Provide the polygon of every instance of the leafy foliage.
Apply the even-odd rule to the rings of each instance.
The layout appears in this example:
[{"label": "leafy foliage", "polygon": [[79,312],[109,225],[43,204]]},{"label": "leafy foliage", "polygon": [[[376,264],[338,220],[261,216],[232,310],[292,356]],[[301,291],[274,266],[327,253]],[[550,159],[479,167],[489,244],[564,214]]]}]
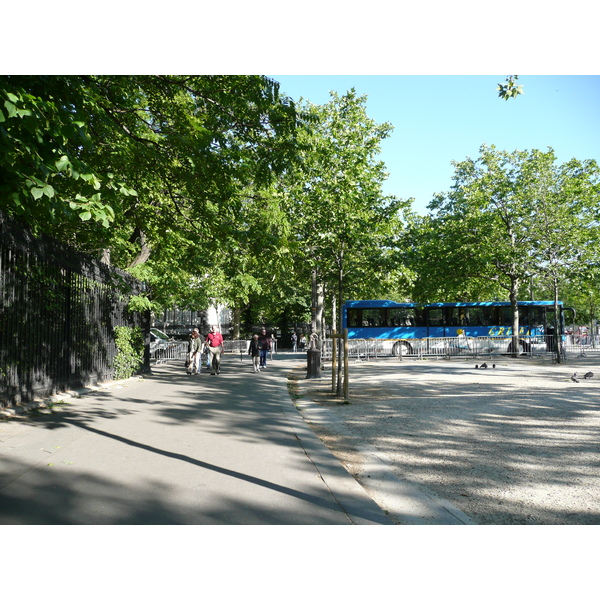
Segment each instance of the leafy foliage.
[{"label": "leafy foliage", "polygon": [[357,96],[353,89],[341,97],[332,91],[330,102],[322,106],[306,103],[303,114],[310,114],[310,126],[298,133],[302,146],[299,168],[289,173],[285,180],[289,218],[294,224],[294,244],[290,246],[303,267],[305,280],[309,281],[310,270],[315,269],[328,290],[341,290],[342,282],[348,292],[360,295],[376,292],[375,282],[385,287],[385,278],[377,280],[373,274],[393,271],[394,240],[401,225],[399,215],[406,204],[391,196],[385,197],[382,192],[382,184],[387,176],[382,162],[377,159],[381,142],[392,132],[389,123],[377,124],[366,115],[366,96]]},{"label": "leafy foliage", "polygon": [[[262,76],[137,76],[0,76],[0,209],[16,219],[126,270],[148,284],[149,298],[136,298],[137,307],[197,309],[213,302],[225,303],[249,320],[305,321],[310,313],[310,273],[316,269],[329,297],[387,297],[400,300],[435,301],[525,297],[533,291],[573,297],[592,315],[597,304],[593,284],[598,274],[598,168],[595,162],[575,160],[556,167],[553,151],[502,152],[482,145],[479,157],[456,162],[453,188],[435,198],[426,217],[409,214],[409,203],[381,193],[386,167],[378,158],[381,142],[392,133],[390,123],[377,124],[367,116],[366,98],[351,90],[342,96],[334,93],[323,107],[279,96],[278,83]],[[515,75],[498,86],[499,96],[506,100],[524,93]]]},{"label": "leafy foliage", "polygon": [[516,83],[518,79],[518,75],[513,75],[507,77],[504,84],[498,84],[497,89],[499,93],[499,97],[505,100],[507,100],[511,98],[515,98],[519,95],[524,93],[521,85],[517,85]]},{"label": "leafy foliage", "polygon": [[234,246],[239,230],[234,224],[244,206],[244,190],[267,188],[276,176],[293,163],[298,121],[293,101],[279,96],[277,83],[263,76],[95,76],[25,77],[0,77],[0,93],[5,105],[0,115],[0,166],[3,176],[0,208],[28,223],[34,229],[45,231],[83,251],[100,256],[122,269],[132,269],[152,284],[152,300],[158,305],[197,304],[206,300],[206,294],[190,292],[189,285],[211,269],[217,249]]},{"label": "leafy foliage", "polygon": [[123,326],[117,326],[115,329],[115,341],[118,351],[114,359],[115,379],[126,379],[138,372],[144,361],[144,344],[143,333],[139,327],[134,328]]}]

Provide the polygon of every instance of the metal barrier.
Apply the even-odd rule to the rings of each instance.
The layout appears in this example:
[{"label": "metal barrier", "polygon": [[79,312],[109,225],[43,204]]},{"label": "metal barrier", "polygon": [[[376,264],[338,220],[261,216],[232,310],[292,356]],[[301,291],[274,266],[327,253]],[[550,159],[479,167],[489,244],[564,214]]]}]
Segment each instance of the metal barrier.
[{"label": "metal barrier", "polygon": [[[167,346],[161,346],[158,352],[155,352],[151,359],[156,365],[170,361],[180,360],[185,363],[188,351],[188,341],[174,341]],[[250,340],[224,340],[223,344],[224,352],[235,354],[239,354],[242,359],[247,354],[250,343]],[[273,354],[277,354],[276,343],[274,343],[269,353],[272,360]]]},{"label": "metal barrier", "polygon": [[[228,352],[240,354],[242,356],[247,354],[249,349],[250,344],[250,340],[224,340],[223,344],[224,352]],[[272,340],[271,344],[271,348],[269,352],[270,357],[272,358],[273,354],[277,354],[277,340]]]},{"label": "metal barrier", "polygon": [[185,362],[188,352],[188,341],[174,341],[168,345],[160,347],[151,358],[155,364],[163,363],[169,361],[179,360]]},{"label": "metal barrier", "polygon": [[[487,336],[473,337],[459,336],[453,337],[410,339],[348,339],[348,352],[349,358],[359,361],[371,360],[386,356],[395,356],[400,359],[404,356],[449,358],[458,356],[474,358],[512,354],[513,336]],[[517,350],[520,355],[537,356],[547,356],[553,354],[553,336],[519,336],[519,346]],[[322,356],[324,360],[331,359],[332,351],[332,340],[328,339],[322,343]],[[563,355],[577,351],[581,351],[582,346],[572,347],[566,346],[561,342]]]},{"label": "metal barrier", "polygon": [[583,335],[566,335],[565,349],[568,354],[578,356],[586,356],[589,354],[600,353],[600,341],[599,336]]},{"label": "metal barrier", "polygon": [[223,345],[224,351],[233,353],[246,354],[248,350],[250,342],[249,340],[224,340]]},{"label": "metal barrier", "polygon": [[[488,356],[506,355],[511,353],[512,336],[469,337],[460,336],[451,338],[395,339],[390,340],[380,339],[348,339],[348,351],[349,359],[359,362],[372,360],[387,356],[401,357],[394,348],[401,344],[402,356],[450,358],[459,356],[477,358]],[[549,356],[554,354],[552,336],[519,336],[519,354],[535,357]],[[563,356],[585,356],[589,353],[600,352],[600,344],[589,336],[585,341],[568,336],[562,344]],[[157,364],[177,360],[186,361],[188,343],[184,341],[176,341],[168,348],[161,347],[160,352],[150,358]],[[242,357],[247,354],[250,340],[224,340],[224,349],[226,353],[238,354]],[[333,340],[328,338],[322,342],[321,355],[323,360],[331,360]],[[276,343],[269,354],[277,354]]]}]

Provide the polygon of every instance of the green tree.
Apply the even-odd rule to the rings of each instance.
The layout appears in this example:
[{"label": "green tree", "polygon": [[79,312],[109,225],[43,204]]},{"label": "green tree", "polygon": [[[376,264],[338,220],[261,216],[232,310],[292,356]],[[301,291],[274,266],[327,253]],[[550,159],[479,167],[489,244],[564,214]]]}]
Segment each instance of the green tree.
[{"label": "green tree", "polygon": [[246,201],[245,191],[249,186],[259,190],[269,186],[273,179],[292,164],[295,155],[298,120],[293,101],[279,96],[278,83],[261,76],[108,76],[22,77],[0,77],[1,91],[5,100],[0,133],[0,165],[4,182],[0,207],[13,216],[19,216],[35,229],[45,230],[85,252],[100,255],[117,266],[131,270],[151,283],[155,302],[189,301],[193,303],[205,296],[199,286],[188,286],[212,268],[218,248],[232,246],[238,230],[230,226]]},{"label": "green tree", "polygon": [[[91,220],[100,223],[106,229],[114,220],[114,211],[108,202],[115,201],[119,195],[132,193],[117,182],[111,172],[100,173],[81,159],[82,152],[92,144],[82,100],[83,93],[80,85],[72,85],[64,97],[53,90],[56,80],[50,77],[27,78],[11,76],[1,76],[0,82],[0,207],[10,216],[23,219],[34,231]],[[31,88],[47,88],[42,92]]]},{"label": "green tree", "polygon": [[[298,250],[296,261],[306,282],[310,282],[310,272],[315,270],[323,288],[334,294],[340,307],[349,290],[367,293],[375,292],[375,274],[391,270],[394,243],[400,224],[399,214],[405,203],[382,193],[382,184],[387,176],[382,162],[377,160],[382,140],[388,136],[393,128],[388,123],[377,124],[366,115],[366,96],[359,96],[352,90],[341,96],[331,91],[331,101],[322,106],[307,103],[302,107],[311,126],[298,134],[302,146],[301,167],[288,174],[285,181],[288,198],[289,221],[294,223],[295,244],[289,246]],[[341,386],[338,380],[338,394]]]},{"label": "green tree", "polygon": [[535,172],[529,175],[527,191],[536,217],[533,233],[536,238],[533,248],[533,255],[536,265],[535,276],[550,293],[555,305],[555,330],[559,332],[558,303],[561,293],[569,287],[591,290],[586,295],[593,311],[593,289],[595,285],[591,276],[600,258],[598,247],[599,236],[598,223],[598,207],[600,203],[600,174],[597,163],[592,160],[581,161],[574,159],[556,167],[554,151],[544,153],[533,151],[535,158]]},{"label": "green tree", "polygon": [[[431,278],[440,289],[461,299],[473,289],[471,281],[484,282],[485,293],[500,289],[511,302],[513,310],[513,351],[517,352],[519,327],[517,302],[527,291],[525,284],[535,275],[551,283],[557,299],[559,282],[573,276],[575,264],[585,265],[595,253],[597,190],[597,168],[594,162],[571,161],[557,169],[553,151],[517,151],[510,153],[482,146],[478,160],[469,159],[455,164],[454,184],[450,192],[438,195],[429,206],[435,213],[415,228],[420,237],[412,259],[413,268],[424,277]],[[583,224],[574,236],[571,231],[574,222]],[[434,289],[431,284],[424,288],[424,295],[431,294]]]}]

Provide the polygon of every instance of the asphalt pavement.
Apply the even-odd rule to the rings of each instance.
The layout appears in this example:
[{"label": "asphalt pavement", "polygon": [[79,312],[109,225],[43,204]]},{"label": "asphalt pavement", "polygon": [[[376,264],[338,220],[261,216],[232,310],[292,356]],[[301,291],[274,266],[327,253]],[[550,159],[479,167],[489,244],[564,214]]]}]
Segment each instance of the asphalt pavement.
[{"label": "asphalt pavement", "polygon": [[124,524],[213,525],[365,525],[394,524],[314,434],[292,402],[287,389],[287,374],[307,361],[304,354],[277,354],[265,370],[254,374],[249,357],[229,354],[224,358],[220,375],[211,376],[205,369],[197,375],[187,376],[183,364],[159,364],[144,378],[52,397],[53,407],[0,422],[0,524],[35,525],[57,524],[108,525]]}]

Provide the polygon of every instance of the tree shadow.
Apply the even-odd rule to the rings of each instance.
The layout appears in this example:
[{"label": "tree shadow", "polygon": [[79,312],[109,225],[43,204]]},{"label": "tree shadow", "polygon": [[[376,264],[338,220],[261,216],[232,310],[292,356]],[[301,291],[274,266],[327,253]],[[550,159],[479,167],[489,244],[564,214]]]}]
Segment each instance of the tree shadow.
[{"label": "tree shadow", "polygon": [[[550,369],[538,369],[535,364],[519,363],[519,370],[488,369],[481,373],[471,364],[406,363],[395,367],[374,361],[367,365],[357,365],[351,371],[350,404],[332,403],[329,388],[317,383],[301,382],[300,392],[330,408],[345,424],[350,438],[340,443],[355,449],[365,442],[392,458],[396,473],[420,484],[454,503],[480,523],[551,524],[600,524],[600,498],[594,490],[600,485],[600,445],[596,439],[600,419],[600,380],[594,379],[576,384],[569,380],[576,365],[558,365]],[[482,512],[475,514],[468,509],[478,505]]]},{"label": "tree shadow", "polygon": [[[160,473],[155,479],[123,485],[103,476],[71,470],[47,468],[8,458],[1,471],[20,475],[3,485],[0,497],[0,522],[6,524],[252,524],[351,524],[353,516],[346,507],[342,508],[329,489],[316,477],[317,471],[305,457],[301,444],[282,414],[280,390],[285,390],[285,380],[278,377],[249,379],[252,373],[232,366],[228,377],[191,378],[172,369],[166,369],[148,376],[146,382],[118,390],[95,392],[71,404],[57,405],[54,410],[33,415],[22,423],[27,427],[44,428],[50,431],[73,428],[103,439],[156,456],[166,458],[177,470],[176,463],[228,478],[228,491],[211,489],[200,490],[197,504],[179,504],[171,498],[172,488],[161,481]],[[199,424],[212,435],[234,436],[248,444],[273,444],[278,452],[286,446],[303,459],[289,468],[308,472],[308,476],[298,481],[315,482],[296,486],[286,484],[297,479],[273,475],[273,480],[233,468],[225,468],[210,461],[164,448],[178,438],[178,428],[191,423]],[[118,420],[139,418],[168,429],[161,448],[147,435],[136,439],[119,433]],[[376,512],[367,511],[355,516],[378,523],[387,522]],[[260,497],[274,493],[271,502],[263,503],[253,501],[252,486],[260,491]],[[230,481],[238,482],[245,491],[237,496],[230,491],[238,485]],[[194,478],[201,482],[204,477],[200,474]]]}]

